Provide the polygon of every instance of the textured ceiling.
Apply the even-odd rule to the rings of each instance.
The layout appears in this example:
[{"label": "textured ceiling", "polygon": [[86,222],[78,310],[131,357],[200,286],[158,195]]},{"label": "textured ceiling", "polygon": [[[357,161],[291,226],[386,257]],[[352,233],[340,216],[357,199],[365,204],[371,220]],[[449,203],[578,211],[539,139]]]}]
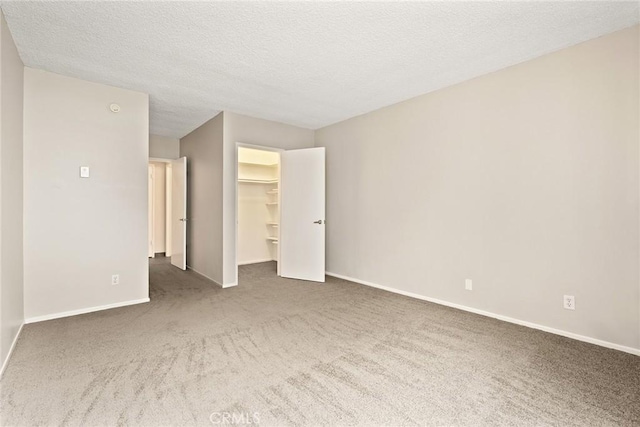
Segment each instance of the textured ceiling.
[{"label": "textured ceiling", "polygon": [[309,128],[317,128],[539,56],[638,23],[639,2],[554,2],[544,3],[510,2],[334,3],[300,2],[277,3],[265,2],[32,2],[2,1],[2,7],[24,63],[31,67],[149,93],[151,102],[151,133],[180,138],[222,110],[226,110]]}]

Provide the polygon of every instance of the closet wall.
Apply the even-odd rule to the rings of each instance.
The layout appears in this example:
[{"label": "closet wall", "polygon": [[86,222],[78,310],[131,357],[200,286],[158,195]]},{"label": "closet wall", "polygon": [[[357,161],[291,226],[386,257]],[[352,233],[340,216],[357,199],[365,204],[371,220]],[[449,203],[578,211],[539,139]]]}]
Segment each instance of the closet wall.
[{"label": "closet wall", "polygon": [[[190,268],[218,283],[223,285],[223,208],[223,153],[223,117],[225,113],[221,113],[216,116],[180,140],[180,156],[187,157],[188,168],[187,181],[187,211],[190,220],[187,227],[187,263]],[[232,162],[229,167],[235,176],[235,166]],[[232,184],[235,190],[236,184],[234,175]],[[235,238],[235,214],[233,220]],[[233,203],[235,207],[235,192]]]},{"label": "closet wall", "polygon": [[310,148],[314,146],[314,131],[271,121],[251,117],[229,112],[223,112],[224,126],[223,144],[224,144],[222,165],[223,169],[223,192],[222,199],[223,213],[222,234],[222,258],[223,282],[225,286],[232,286],[237,284],[237,262],[238,248],[236,242],[237,198],[236,190],[238,186],[235,166],[238,161],[236,143],[252,144],[286,150],[300,148]]}]

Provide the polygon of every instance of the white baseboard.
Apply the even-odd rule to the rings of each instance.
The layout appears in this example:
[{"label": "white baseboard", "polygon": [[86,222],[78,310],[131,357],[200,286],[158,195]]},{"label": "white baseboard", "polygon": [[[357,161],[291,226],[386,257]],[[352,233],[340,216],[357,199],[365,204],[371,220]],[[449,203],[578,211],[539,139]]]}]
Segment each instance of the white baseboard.
[{"label": "white baseboard", "polygon": [[191,267],[187,265],[187,269],[188,269],[201,276],[211,281],[218,286],[224,289],[232,287],[237,286],[237,283],[234,283],[222,284],[208,276]]},{"label": "white baseboard", "polygon": [[27,324],[50,320],[84,314],[99,311],[133,305],[150,302],[150,298],[141,298],[143,299],[132,300],[99,306],[90,307],[81,309],[62,312],[45,315],[26,318],[25,323]]},{"label": "white baseboard", "polygon": [[265,259],[260,259],[256,260],[239,262],[238,264],[239,266],[246,265],[261,263],[273,261],[275,261],[271,258],[267,258]]},{"label": "white baseboard", "polygon": [[326,275],[368,286],[384,290],[390,292],[446,306],[454,308],[511,323],[535,329],[581,341],[613,349],[640,356],[640,349],[630,347],[561,330],[497,314],[442,300],[436,299],[386,286],[381,285],[334,273],[326,272]]},{"label": "white baseboard", "polygon": [[2,374],[3,375],[11,357],[22,330],[25,323],[23,322],[20,326],[16,335],[12,343],[5,359],[2,364],[2,366],[0,369],[0,378],[2,378]]},{"label": "white baseboard", "polygon": [[211,281],[218,286],[220,286],[221,288],[225,288],[224,287],[222,284],[208,276],[204,274],[199,271],[188,265],[187,264],[187,269],[188,269],[201,276]]}]

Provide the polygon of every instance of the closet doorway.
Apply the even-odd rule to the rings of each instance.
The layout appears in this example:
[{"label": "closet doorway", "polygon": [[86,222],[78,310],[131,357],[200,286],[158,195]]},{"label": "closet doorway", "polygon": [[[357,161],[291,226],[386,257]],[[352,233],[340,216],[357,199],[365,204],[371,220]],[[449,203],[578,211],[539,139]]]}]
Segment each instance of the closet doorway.
[{"label": "closet doorway", "polygon": [[237,265],[242,265],[279,260],[280,202],[280,152],[242,146],[238,146],[238,155],[237,220]]},{"label": "closet doorway", "polygon": [[319,282],[325,281],[325,147],[285,150],[237,143],[236,236],[236,266],[271,261],[275,261],[277,265],[277,276]]}]

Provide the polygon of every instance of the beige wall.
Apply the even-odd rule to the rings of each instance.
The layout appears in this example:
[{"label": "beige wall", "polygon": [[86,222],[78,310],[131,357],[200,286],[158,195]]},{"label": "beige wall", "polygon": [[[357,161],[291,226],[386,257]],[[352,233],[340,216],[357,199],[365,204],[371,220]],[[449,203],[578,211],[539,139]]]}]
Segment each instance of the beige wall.
[{"label": "beige wall", "polygon": [[236,142],[283,149],[309,148],[314,146],[314,131],[267,120],[254,118],[234,113],[224,112],[224,196],[223,203],[224,217],[223,221],[224,273],[224,285],[232,285],[237,283],[237,272],[236,227],[236,173],[237,157]]},{"label": "beige wall", "polygon": [[188,173],[187,186],[187,215],[189,219],[187,226],[187,263],[189,267],[220,284],[223,282],[222,273],[222,178],[223,142],[223,112],[216,116],[180,140],[180,156],[186,156]]},{"label": "beige wall", "polygon": [[154,162],[150,162],[153,166],[154,170],[153,186],[154,190],[154,221],[153,242],[154,252],[157,253],[165,252],[166,248],[166,177],[166,163]]},{"label": "beige wall", "polygon": [[[639,46],[637,26],[316,131],[316,145],[327,147],[328,212],[327,217],[327,269],[334,273],[638,349],[640,345],[639,234]],[[563,310],[562,299],[564,294],[576,296],[576,311]],[[473,278],[473,291],[464,291],[464,279]]]},{"label": "beige wall", "polygon": [[23,289],[23,140],[23,66],[4,18],[0,11],[0,166],[0,273],[0,365],[5,361],[12,344],[24,320]]},{"label": "beige wall", "polygon": [[[25,68],[24,123],[25,313],[27,320],[108,305],[143,301],[148,299],[147,221],[148,122],[148,98],[145,94],[66,77],[43,71]],[[90,166],[91,178],[79,178],[79,166]],[[110,103],[119,103],[121,112],[115,115],[109,108]],[[112,274],[120,274],[120,285],[111,285]]]},{"label": "beige wall", "polygon": [[149,135],[149,157],[153,158],[174,159],[178,159],[180,150],[179,143],[179,139],[166,137],[157,135]]}]

